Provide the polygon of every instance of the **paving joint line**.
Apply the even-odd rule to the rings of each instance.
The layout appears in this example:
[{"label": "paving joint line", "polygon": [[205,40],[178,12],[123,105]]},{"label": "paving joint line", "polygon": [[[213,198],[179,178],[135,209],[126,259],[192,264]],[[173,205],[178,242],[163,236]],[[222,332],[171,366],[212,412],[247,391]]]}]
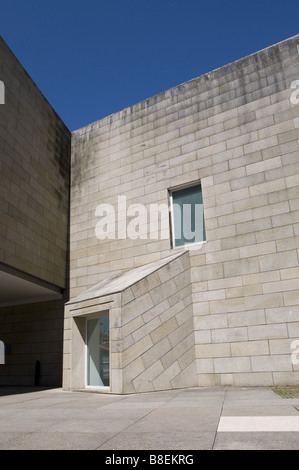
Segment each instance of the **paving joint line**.
[{"label": "paving joint line", "polygon": [[146,417],[150,414],[155,410],[158,408],[155,408],[151,410],[143,416],[138,419],[117,433],[111,437],[109,438],[105,441],[99,446],[94,449],[97,450],[101,449],[102,445],[106,444],[108,442],[116,437],[129,429],[129,428],[137,423]]},{"label": "paving joint line", "polygon": [[215,432],[214,441],[213,439],[212,449],[210,450],[214,450],[214,449],[216,442],[217,435],[220,422],[222,415],[223,410],[226,399],[227,391],[228,390],[226,386],[224,393],[223,401],[222,404],[218,421],[217,426]]},{"label": "paving joint line", "polygon": [[[145,418],[158,409],[158,406],[156,406],[147,413],[146,414],[127,426],[127,427],[117,433],[113,436],[109,438],[99,446],[94,449],[96,450],[101,449],[102,445],[106,444],[108,442],[116,437],[125,431],[126,431],[132,426],[136,424]],[[179,390],[177,394],[176,394],[167,401],[167,404],[179,395]],[[129,396],[125,398],[129,398],[132,396]],[[166,405],[164,403],[164,405],[162,407]]]}]

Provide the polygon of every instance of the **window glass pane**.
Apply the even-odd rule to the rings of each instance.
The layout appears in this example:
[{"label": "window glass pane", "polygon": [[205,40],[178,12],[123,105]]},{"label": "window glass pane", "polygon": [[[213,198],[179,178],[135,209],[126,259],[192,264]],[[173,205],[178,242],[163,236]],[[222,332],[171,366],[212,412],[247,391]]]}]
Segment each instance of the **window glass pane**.
[{"label": "window glass pane", "polygon": [[109,316],[92,319],[87,320],[87,385],[96,386],[109,386]]},{"label": "window glass pane", "polygon": [[205,240],[205,229],[203,207],[202,193],[200,184],[192,187],[182,189],[172,193],[173,209],[173,220],[174,230],[175,246],[182,246],[187,244],[201,242]]}]

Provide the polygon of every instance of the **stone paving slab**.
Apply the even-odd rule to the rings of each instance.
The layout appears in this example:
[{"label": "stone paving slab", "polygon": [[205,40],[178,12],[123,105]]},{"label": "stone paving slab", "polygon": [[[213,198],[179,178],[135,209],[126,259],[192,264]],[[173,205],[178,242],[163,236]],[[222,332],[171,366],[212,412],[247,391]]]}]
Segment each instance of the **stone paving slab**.
[{"label": "stone paving slab", "polygon": [[86,392],[65,392],[61,389],[11,388],[1,387],[0,392],[0,450],[99,450],[103,452],[109,451],[164,450],[175,451],[182,450],[274,450],[299,450],[299,398],[283,398],[269,387],[235,388],[197,388],[146,393],[135,395],[117,395]]},{"label": "stone paving slab", "polygon": [[289,433],[271,432],[267,433],[263,432],[257,433],[235,433],[217,433],[217,434],[214,446],[214,450],[299,450],[299,433],[295,433],[287,432]]},{"label": "stone paving slab", "polygon": [[128,449],[133,450],[170,450],[168,451],[175,450],[176,452],[180,450],[212,450],[215,434],[214,430],[210,432],[198,430],[197,432],[191,432],[178,430],[174,430],[166,433],[164,432],[131,432],[131,431],[117,435],[98,448],[101,450],[114,450],[119,449],[124,450]]}]

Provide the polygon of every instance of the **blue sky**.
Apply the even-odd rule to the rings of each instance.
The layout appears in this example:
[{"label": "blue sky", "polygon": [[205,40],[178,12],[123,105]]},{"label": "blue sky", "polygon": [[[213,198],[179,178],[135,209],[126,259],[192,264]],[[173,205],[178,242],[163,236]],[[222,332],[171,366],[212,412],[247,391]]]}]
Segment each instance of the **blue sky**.
[{"label": "blue sky", "polygon": [[40,89],[68,127],[72,131],[168,89],[290,37],[299,33],[299,0],[280,1],[256,0],[249,1],[152,0],[0,0],[0,33]]}]

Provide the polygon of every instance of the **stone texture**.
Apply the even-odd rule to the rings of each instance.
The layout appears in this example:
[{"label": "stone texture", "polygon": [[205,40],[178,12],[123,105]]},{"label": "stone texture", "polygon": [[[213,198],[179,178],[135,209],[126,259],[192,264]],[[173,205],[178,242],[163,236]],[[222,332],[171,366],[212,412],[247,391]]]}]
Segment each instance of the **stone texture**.
[{"label": "stone texture", "polygon": [[[189,250],[185,254],[160,268],[157,276],[147,277],[133,286],[123,284],[122,329],[136,341],[122,352],[126,358],[124,369],[128,390],[137,391],[178,386],[184,383],[182,365],[183,352],[179,346],[192,336],[195,346],[197,384],[206,386],[225,385],[272,385],[280,381],[294,383],[297,372],[291,361],[290,339],[298,335],[298,236],[299,232],[298,187],[298,127],[299,107],[291,102],[292,82],[297,79],[299,62],[298,46],[299,36],[287,40],[190,81],[76,131],[73,137],[71,197],[72,201],[70,250],[71,254],[71,300],[111,276],[118,276],[148,264],[165,260],[176,251],[172,247],[168,217],[162,220],[166,228],[164,240],[159,239],[159,230],[155,230],[155,239],[149,237],[149,219],[145,220],[136,238],[97,240],[94,232],[98,219],[96,212],[98,204],[108,203],[117,209],[119,195],[126,196],[127,204],[144,204],[148,211],[151,204],[169,204],[169,190],[200,181],[202,186],[206,231],[206,242]],[[138,365],[138,374],[134,377],[133,365]],[[192,300],[189,311],[183,304]],[[138,344],[146,346],[138,354]]]},{"label": "stone texture", "polygon": [[[34,385],[36,361],[40,362],[39,382],[43,385],[61,385],[62,377],[62,361],[64,305],[67,294],[69,192],[69,179],[71,144],[71,134],[20,63],[0,36],[0,60],[1,82],[5,87],[5,103],[0,105],[0,170],[1,174],[0,195],[0,273],[1,279],[0,338],[7,345],[6,362],[0,369],[0,385]],[[38,295],[31,295],[27,292],[41,287],[48,290],[48,299],[62,299],[44,302]],[[2,282],[4,273],[10,275],[9,282],[13,279],[12,295],[6,294],[6,282]],[[27,283],[25,290],[21,282]]]},{"label": "stone texture", "polygon": [[[187,300],[191,295],[191,283],[188,252],[183,252],[130,271],[102,282],[70,302],[68,306],[69,314],[73,318],[69,324],[70,335],[68,335],[70,348],[65,350],[65,361],[64,388],[85,388],[85,369],[81,361],[84,356],[86,319],[91,314],[109,309],[111,325],[110,340],[111,383],[110,390],[114,393],[134,393],[185,387],[187,382],[191,387],[197,385],[195,362],[193,316],[192,304]],[[126,294],[127,288],[136,293],[134,298]],[[78,353],[72,355],[72,363],[68,359],[74,347]],[[67,342],[67,329],[65,329],[65,345]],[[80,334],[76,333],[78,327]],[[85,306],[92,303],[91,307]]]},{"label": "stone texture", "polygon": [[1,79],[5,85],[5,105],[0,106],[1,127],[0,132],[1,199],[0,214],[2,227],[0,234],[0,262],[60,287],[66,288],[67,250],[69,195],[69,176],[71,141],[71,134],[44,97],[0,36],[0,53]]},{"label": "stone texture", "polygon": [[[1,337],[6,345],[9,346],[9,351],[5,357],[5,364],[0,366],[0,385],[23,385],[32,386],[36,383],[40,385],[55,386],[61,386],[62,378],[63,332],[64,323],[62,315],[66,298],[62,300],[52,301],[2,308],[0,310]],[[40,364],[38,382],[36,382],[35,374],[37,360]]]}]

